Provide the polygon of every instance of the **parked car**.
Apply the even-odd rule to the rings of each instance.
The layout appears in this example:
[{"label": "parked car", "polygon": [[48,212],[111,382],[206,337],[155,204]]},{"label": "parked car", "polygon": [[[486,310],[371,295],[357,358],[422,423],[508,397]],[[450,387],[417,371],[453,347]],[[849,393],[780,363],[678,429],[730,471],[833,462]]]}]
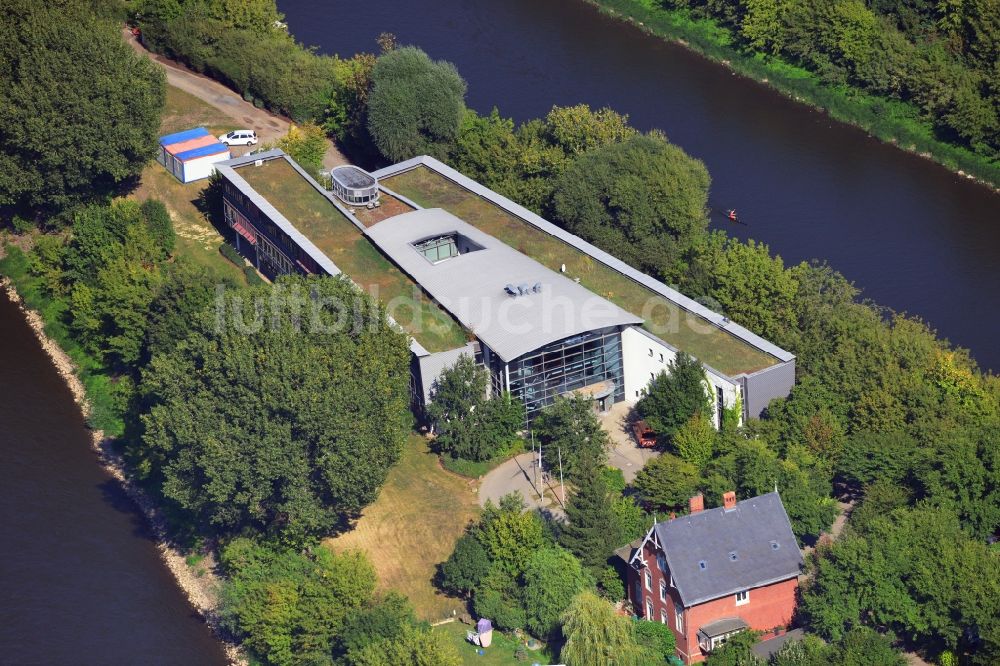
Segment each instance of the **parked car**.
[{"label": "parked car", "polygon": [[229,146],[240,145],[255,145],[259,142],[256,132],[252,130],[236,130],[217,137],[220,142]]},{"label": "parked car", "polygon": [[633,425],[633,431],[638,447],[643,448],[651,448],[655,446],[657,441],[657,435],[648,425],[644,420],[638,420]]}]

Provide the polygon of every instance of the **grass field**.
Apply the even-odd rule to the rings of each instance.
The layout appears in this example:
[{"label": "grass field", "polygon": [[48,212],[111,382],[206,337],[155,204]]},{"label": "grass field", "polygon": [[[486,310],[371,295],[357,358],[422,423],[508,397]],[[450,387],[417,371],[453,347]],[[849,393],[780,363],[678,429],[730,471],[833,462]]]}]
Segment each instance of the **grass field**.
[{"label": "grass field", "polygon": [[[238,284],[245,284],[245,276],[239,268],[221,256],[218,250],[225,239],[197,207],[201,193],[208,181],[204,180],[186,184],[180,182],[155,161],[147,165],[142,174],[140,185],[130,196],[140,201],[152,198],[161,199],[170,213],[177,238],[176,255],[185,257],[207,268],[213,275],[232,278]],[[232,120],[200,99],[171,86],[167,86],[167,100],[161,123],[161,132],[165,134],[199,126],[207,126],[214,134],[233,129]]]},{"label": "grass field", "polygon": [[432,631],[446,635],[456,647],[465,664],[483,666],[521,666],[534,663],[548,664],[553,662],[553,656],[543,649],[537,650],[526,650],[528,661],[520,661],[515,658],[515,652],[521,644],[514,637],[494,631],[491,647],[483,649],[484,655],[478,655],[478,648],[466,640],[466,632],[473,629],[467,625],[457,622],[436,626]]},{"label": "grass field", "polygon": [[390,307],[390,313],[398,324],[430,352],[439,352],[463,346],[467,341],[465,332],[452,317],[427,297],[412,280],[384,256],[359,230],[351,221],[304,179],[284,159],[270,159],[260,167],[250,165],[239,168],[238,173],[260,194],[270,202],[305,236],[358,285]]},{"label": "grass field", "polygon": [[438,464],[437,456],[430,452],[423,437],[413,433],[406,443],[401,459],[391,471],[378,499],[365,510],[354,530],[324,542],[334,549],[359,548],[368,554],[378,574],[380,590],[395,589],[407,595],[421,618],[434,621],[464,610],[462,601],[442,595],[431,585],[437,565],[447,559],[469,521],[476,517],[479,509],[473,482],[444,471]]},{"label": "grass field", "polygon": [[731,335],[698,316],[683,309],[629,278],[598,262],[585,253],[542,231],[426,167],[419,167],[382,180],[385,185],[424,207],[441,207],[557,272],[564,263],[569,277],[580,278],[581,284],[624,309],[645,319],[647,329],[670,344],[695,356],[702,362],[726,374],[750,373],[773,365],[778,360]]}]

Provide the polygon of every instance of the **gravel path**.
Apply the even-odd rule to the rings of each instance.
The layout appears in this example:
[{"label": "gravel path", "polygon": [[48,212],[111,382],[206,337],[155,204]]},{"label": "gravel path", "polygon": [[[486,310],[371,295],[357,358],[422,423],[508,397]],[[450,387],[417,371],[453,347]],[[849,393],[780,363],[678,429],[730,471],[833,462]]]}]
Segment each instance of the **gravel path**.
[{"label": "gravel path", "polygon": [[[123,37],[136,51],[150,58],[164,69],[169,84],[201,99],[229,116],[242,127],[255,130],[263,143],[271,142],[286,134],[291,123],[289,119],[258,108],[247,102],[237,93],[220,83],[204,75],[196,73],[182,65],[163,56],[150,53],[127,28],[122,31]],[[326,168],[349,163],[332,142],[329,141],[323,164]]]}]

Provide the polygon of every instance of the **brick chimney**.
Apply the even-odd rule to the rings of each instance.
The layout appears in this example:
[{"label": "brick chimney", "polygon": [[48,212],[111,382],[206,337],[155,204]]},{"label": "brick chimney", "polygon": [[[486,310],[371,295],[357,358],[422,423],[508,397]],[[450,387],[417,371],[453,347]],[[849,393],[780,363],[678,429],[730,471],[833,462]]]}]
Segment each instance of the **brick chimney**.
[{"label": "brick chimney", "polygon": [[700,493],[689,498],[689,505],[690,513],[693,514],[702,511],[704,508],[704,496]]},{"label": "brick chimney", "polygon": [[734,491],[728,491],[723,494],[723,502],[724,510],[728,511],[734,509],[736,506],[736,495]]}]

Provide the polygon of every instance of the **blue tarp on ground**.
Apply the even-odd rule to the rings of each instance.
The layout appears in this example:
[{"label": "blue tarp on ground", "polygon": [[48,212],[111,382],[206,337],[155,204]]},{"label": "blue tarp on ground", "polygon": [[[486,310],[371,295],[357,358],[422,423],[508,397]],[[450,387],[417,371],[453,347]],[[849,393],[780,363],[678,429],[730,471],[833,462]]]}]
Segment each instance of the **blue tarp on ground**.
[{"label": "blue tarp on ground", "polygon": [[221,143],[216,143],[192,149],[175,155],[176,158],[182,161],[186,161],[195,158],[229,152],[229,148],[225,145]]},{"label": "blue tarp on ground", "polygon": [[158,141],[161,146],[171,145],[210,134],[208,130],[202,127],[192,129],[163,136]]}]

